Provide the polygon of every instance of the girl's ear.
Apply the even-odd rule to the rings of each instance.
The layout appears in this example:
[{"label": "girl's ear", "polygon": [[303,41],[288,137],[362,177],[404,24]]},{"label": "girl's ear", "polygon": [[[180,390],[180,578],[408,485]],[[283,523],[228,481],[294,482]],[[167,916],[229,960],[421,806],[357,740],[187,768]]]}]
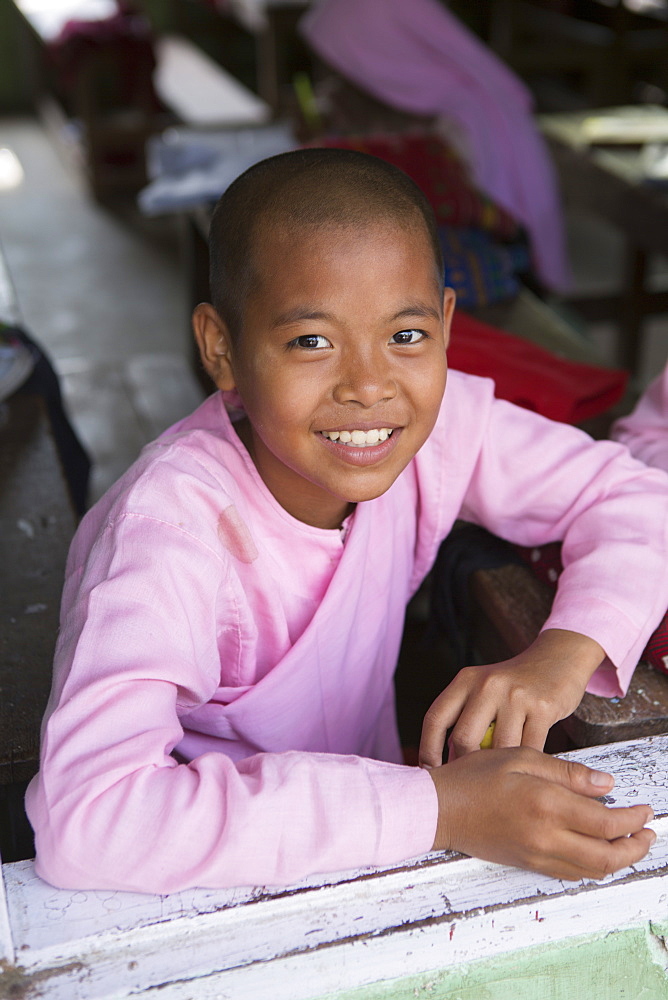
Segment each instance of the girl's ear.
[{"label": "girl's ear", "polygon": [[204,369],[219,389],[228,390],[235,388],[235,381],[231,361],[231,338],[228,328],[211,303],[200,303],[194,310],[192,320],[193,331]]},{"label": "girl's ear", "polygon": [[456,297],[455,291],[451,288],[446,286],[444,289],[444,298],[443,305],[444,323],[445,346],[448,346],[450,335],[450,329],[455,307]]}]

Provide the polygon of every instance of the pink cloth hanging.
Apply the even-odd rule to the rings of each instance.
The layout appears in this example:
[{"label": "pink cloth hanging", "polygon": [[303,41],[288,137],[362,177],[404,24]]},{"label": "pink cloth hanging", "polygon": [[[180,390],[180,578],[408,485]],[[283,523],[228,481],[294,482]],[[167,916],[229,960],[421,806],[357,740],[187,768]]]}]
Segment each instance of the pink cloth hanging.
[{"label": "pink cloth hanging", "polygon": [[317,54],[333,68],[377,98],[397,108],[417,114],[438,115],[453,121],[465,132],[475,183],[525,225],[530,237],[535,269],[547,286],[564,291],[571,281],[566,256],[562,215],[553,166],[545,144],[532,119],[532,96],[519,79],[474,35],[435,0],[321,0],[299,21],[302,35]]}]

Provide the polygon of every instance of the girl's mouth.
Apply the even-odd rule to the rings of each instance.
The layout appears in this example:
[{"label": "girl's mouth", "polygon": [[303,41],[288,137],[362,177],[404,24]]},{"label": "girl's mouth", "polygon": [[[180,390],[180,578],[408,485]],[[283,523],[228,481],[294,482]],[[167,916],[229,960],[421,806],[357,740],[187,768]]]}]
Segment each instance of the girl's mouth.
[{"label": "girl's mouth", "polygon": [[394,428],[380,427],[381,428],[371,429],[366,431],[358,429],[351,430],[331,431],[320,431],[321,435],[327,439],[352,448],[363,448],[376,446],[388,440],[392,435]]}]

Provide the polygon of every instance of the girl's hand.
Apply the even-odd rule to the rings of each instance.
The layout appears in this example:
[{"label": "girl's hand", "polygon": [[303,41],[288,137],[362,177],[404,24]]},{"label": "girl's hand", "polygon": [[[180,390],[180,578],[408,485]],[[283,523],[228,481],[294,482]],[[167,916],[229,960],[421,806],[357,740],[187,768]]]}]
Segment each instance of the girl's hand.
[{"label": "girl's hand", "polygon": [[521,654],[501,663],[464,668],[438,697],[425,715],[419,753],[420,766],[435,767],[441,764],[447,731],[454,726],[448,744],[450,761],[478,749],[491,722],[495,722],[493,748],[525,745],[542,751],[549,728],[556,722],[572,713],[578,706],[588,681],[605,656],[605,652],[597,642],[580,634],[564,630],[552,629],[541,633],[533,644]]},{"label": "girl's hand", "polygon": [[475,752],[429,772],[438,794],[439,814],[433,849],[452,849],[486,860],[517,866],[561,879],[602,878],[620,869],[636,863],[646,855],[655,839],[655,833],[645,825],[654,817],[649,804],[610,809],[595,799],[613,789],[614,781],[610,774],[591,770],[580,763],[562,760],[525,748]]}]

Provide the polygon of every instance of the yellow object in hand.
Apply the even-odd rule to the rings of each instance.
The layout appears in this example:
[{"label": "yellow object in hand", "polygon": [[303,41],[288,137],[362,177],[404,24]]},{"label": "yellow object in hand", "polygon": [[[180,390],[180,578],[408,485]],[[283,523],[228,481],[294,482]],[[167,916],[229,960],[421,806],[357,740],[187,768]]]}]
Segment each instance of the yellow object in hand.
[{"label": "yellow object in hand", "polygon": [[492,743],[495,726],[495,722],[492,722],[488,728],[486,732],[480,745],[480,749],[486,749],[492,747]]}]

